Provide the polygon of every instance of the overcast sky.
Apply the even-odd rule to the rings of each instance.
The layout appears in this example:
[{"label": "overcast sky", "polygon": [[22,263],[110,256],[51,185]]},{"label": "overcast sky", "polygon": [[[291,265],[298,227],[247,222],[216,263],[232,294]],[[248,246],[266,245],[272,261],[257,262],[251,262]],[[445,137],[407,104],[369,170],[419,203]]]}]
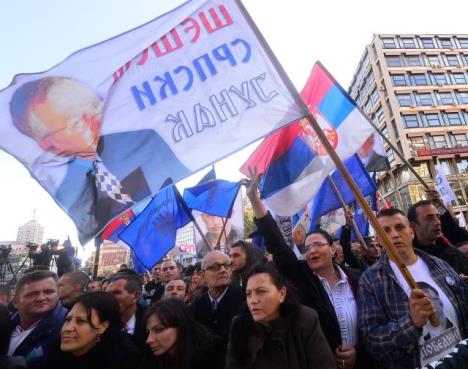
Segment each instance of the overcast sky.
[{"label": "overcast sky", "polygon": [[[468,11],[467,1],[381,1],[299,1],[245,0],[244,4],[296,87],[300,92],[314,62],[319,59],[346,89],[347,88],[366,45],[371,42],[373,33],[468,33],[466,18]],[[0,15],[0,89],[8,86],[15,74],[47,70],[77,50],[107,39],[144,23],[173,8],[184,1],[166,0],[97,0],[66,1],[60,0],[18,0],[4,3]],[[15,240],[18,227],[30,220],[35,208],[40,221],[45,227],[45,238],[65,239],[69,234],[74,244],[78,243],[74,225],[50,197],[30,176],[21,164],[5,152],[0,151],[0,241]],[[251,148],[225,160],[216,165],[218,177],[232,180],[240,178],[239,167],[246,158]],[[183,183],[191,185],[201,177],[201,173]]]}]

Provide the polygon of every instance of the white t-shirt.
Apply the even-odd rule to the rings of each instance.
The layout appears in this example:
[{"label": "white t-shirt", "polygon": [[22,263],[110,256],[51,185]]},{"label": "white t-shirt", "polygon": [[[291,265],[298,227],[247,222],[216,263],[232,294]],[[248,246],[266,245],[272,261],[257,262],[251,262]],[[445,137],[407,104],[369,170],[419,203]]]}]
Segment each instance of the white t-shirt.
[{"label": "white t-shirt", "polygon": [[[462,339],[458,327],[458,319],[456,311],[453,305],[444,291],[431,276],[429,269],[427,265],[422,258],[418,257],[414,264],[406,266],[421,289],[429,295],[436,309],[436,314],[440,324],[438,327],[434,327],[428,322],[423,328],[423,332],[419,340],[421,367],[440,357],[442,357],[456,345]],[[390,265],[400,285],[409,297],[411,290],[409,286],[395,263],[390,260]]]}]

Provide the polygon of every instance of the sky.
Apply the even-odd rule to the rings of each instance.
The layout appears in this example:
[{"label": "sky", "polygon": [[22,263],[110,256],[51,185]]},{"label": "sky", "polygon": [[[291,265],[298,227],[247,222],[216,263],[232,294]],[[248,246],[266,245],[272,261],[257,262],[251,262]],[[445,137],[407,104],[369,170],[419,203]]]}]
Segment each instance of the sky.
[{"label": "sky", "polygon": [[[344,87],[348,87],[366,45],[372,41],[373,33],[468,33],[466,26],[467,1],[395,0],[386,2],[361,0],[349,1],[326,0],[321,2],[308,0],[273,1],[269,0],[244,0],[243,3],[295,86],[300,92],[316,60],[320,60]],[[79,49],[105,40],[140,25],[181,4],[183,0],[98,0],[65,1],[59,0],[20,0],[5,3],[0,14],[0,44],[2,48],[0,62],[0,89],[7,87],[16,74],[44,71],[52,67]],[[15,240],[18,227],[31,219],[35,210],[40,223],[45,226],[45,238],[64,239],[70,235],[73,244],[78,245],[75,227],[66,215],[28,173],[22,164],[5,152],[0,151],[0,242]],[[217,177],[236,181],[242,175],[237,171],[253,149],[254,145],[216,164]],[[195,184],[206,170],[182,182],[181,187]]]}]

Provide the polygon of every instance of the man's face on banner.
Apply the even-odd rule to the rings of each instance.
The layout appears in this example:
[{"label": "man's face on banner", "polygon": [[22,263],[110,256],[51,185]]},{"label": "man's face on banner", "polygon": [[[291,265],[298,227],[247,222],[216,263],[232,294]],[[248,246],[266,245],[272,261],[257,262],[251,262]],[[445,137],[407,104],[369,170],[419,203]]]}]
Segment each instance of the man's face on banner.
[{"label": "man's face on banner", "polygon": [[[208,214],[202,213],[201,215],[207,230],[210,233],[217,235],[221,234],[223,227],[223,219],[222,217],[214,216]],[[230,219],[227,219],[227,222],[225,228],[226,235],[229,236],[229,235],[231,231],[231,223]]]},{"label": "man's face on banner", "polygon": [[373,150],[375,141],[373,133],[364,143],[359,149],[357,152],[359,156],[359,157],[364,158],[370,155],[372,155],[371,154]]},{"label": "man's face on banner", "polygon": [[34,138],[44,150],[63,156],[76,156],[93,160],[96,151],[101,120],[102,102],[98,96],[89,88],[80,82],[69,79],[55,79],[44,96],[35,97],[29,104],[27,118],[27,122]]}]

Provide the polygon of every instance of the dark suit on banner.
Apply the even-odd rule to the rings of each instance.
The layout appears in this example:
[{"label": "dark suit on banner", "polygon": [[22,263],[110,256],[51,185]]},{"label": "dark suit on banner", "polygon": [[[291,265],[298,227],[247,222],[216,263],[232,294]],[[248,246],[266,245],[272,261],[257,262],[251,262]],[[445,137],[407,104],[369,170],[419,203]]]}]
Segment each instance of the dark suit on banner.
[{"label": "dark suit on banner", "polygon": [[[179,161],[167,144],[155,131],[147,129],[143,130],[117,133],[101,136],[99,142],[97,151],[99,158],[109,172],[118,179],[122,187],[122,192],[129,195],[135,204],[152,194],[156,193],[167,178],[171,178],[174,182],[190,174],[189,170]],[[75,159],[68,163],[67,173],[54,196],[73,220],[78,228],[80,241],[83,243],[93,237],[110,220],[121,213],[133,204],[121,204],[110,197],[104,192],[97,189],[95,182],[95,175],[92,162],[79,159]]]}]

